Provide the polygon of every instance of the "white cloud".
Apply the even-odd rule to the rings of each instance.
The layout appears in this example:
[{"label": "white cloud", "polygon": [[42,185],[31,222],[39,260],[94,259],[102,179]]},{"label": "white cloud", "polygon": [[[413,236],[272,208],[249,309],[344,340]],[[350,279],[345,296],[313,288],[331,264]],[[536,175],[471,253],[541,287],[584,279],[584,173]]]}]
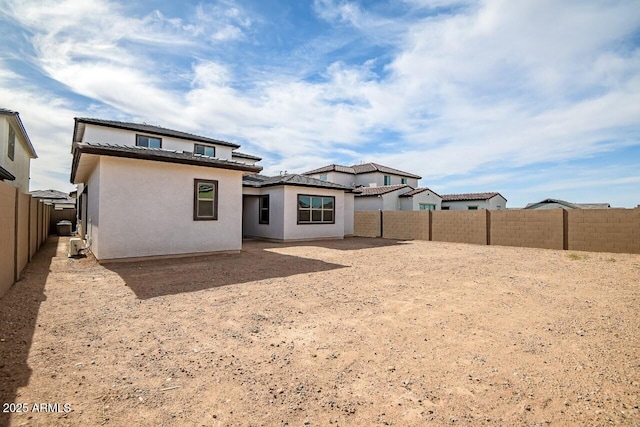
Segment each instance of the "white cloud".
[{"label": "white cloud", "polygon": [[[311,70],[324,78],[309,81],[283,63],[282,68],[261,73],[259,83],[238,86],[238,77],[248,78],[235,64],[205,57],[200,49],[189,70],[167,71],[152,52],[164,49],[183,56],[206,43],[230,43],[249,38],[257,19],[230,0],[197,7],[191,19],[176,19],[157,11],[141,17],[128,16],[126,7],[106,0],[93,0],[79,3],[68,0],[54,5],[20,1],[8,2],[11,18],[33,33],[34,64],[75,93],[107,105],[120,114],[163,125],[246,143],[244,150],[264,155],[267,170],[303,171],[340,158],[353,161],[374,160],[423,175],[427,180],[501,167],[572,159],[638,143],[640,104],[640,49],[624,43],[640,26],[637,2],[561,2],[549,0],[407,1],[408,11],[423,10],[427,13],[395,18],[384,17],[351,1],[315,0],[314,9],[322,19],[337,26],[351,26],[372,44],[385,47],[389,60],[381,72],[374,57],[360,64],[348,64],[336,57],[326,61],[326,53],[342,44],[328,36],[300,49],[325,60],[324,68]],[[187,82],[179,89],[168,82],[167,75],[178,75]],[[487,183],[504,175],[491,171]],[[56,108],[45,100],[43,108]]]}]

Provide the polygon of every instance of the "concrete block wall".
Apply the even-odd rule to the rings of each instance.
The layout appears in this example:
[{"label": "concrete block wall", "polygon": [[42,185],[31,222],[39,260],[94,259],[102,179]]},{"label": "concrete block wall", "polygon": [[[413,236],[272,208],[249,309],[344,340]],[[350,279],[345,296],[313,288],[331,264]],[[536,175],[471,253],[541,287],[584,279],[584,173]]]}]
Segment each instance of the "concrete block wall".
[{"label": "concrete block wall", "polygon": [[38,226],[38,209],[39,203],[37,199],[30,198],[30,207],[29,230],[30,230],[29,237],[29,243],[30,259],[37,251],[39,246],[38,243],[38,235],[37,230]]},{"label": "concrete block wall", "polygon": [[0,297],[2,297],[21,276],[22,271],[30,259],[45,241],[48,235],[51,206],[43,204],[29,195],[21,193],[19,189],[0,181]]},{"label": "concrete block wall", "polygon": [[354,235],[362,237],[381,237],[381,211],[354,211]]},{"label": "concrete block wall", "polygon": [[558,209],[540,211],[528,210],[489,211],[485,210],[471,211],[386,211],[382,212],[378,211],[357,211],[355,217],[355,235],[365,237],[381,237],[381,229],[384,237],[401,240],[409,240],[414,239],[477,244],[576,250],[601,252],[640,253],[640,208],[629,209],[574,210],[566,211]]},{"label": "concrete block wall", "polygon": [[562,209],[554,209],[552,210],[511,210],[489,211],[490,219],[490,245],[496,245],[541,248],[564,250],[564,216],[566,211]]},{"label": "concrete block wall", "polygon": [[487,210],[478,210],[476,211],[432,211],[431,239],[434,241],[441,241],[463,243],[479,244],[484,245],[488,244],[487,239]]},{"label": "concrete block wall", "polygon": [[18,192],[18,196],[17,200],[18,204],[17,215],[17,225],[16,229],[18,234],[16,239],[17,243],[17,257],[16,272],[19,280],[22,272],[30,260],[29,245],[29,226],[31,197],[30,195]]},{"label": "concrete block wall", "polygon": [[430,211],[383,211],[383,236],[381,237],[402,240],[409,240],[413,239],[422,240],[430,240]]},{"label": "concrete block wall", "polygon": [[4,183],[0,181],[0,278],[0,296],[5,294],[15,281],[15,240],[16,218],[16,188]]},{"label": "concrete block wall", "polygon": [[593,251],[627,253],[640,253],[640,208],[634,209],[573,210],[569,211],[567,220],[568,228],[568,250]]}]

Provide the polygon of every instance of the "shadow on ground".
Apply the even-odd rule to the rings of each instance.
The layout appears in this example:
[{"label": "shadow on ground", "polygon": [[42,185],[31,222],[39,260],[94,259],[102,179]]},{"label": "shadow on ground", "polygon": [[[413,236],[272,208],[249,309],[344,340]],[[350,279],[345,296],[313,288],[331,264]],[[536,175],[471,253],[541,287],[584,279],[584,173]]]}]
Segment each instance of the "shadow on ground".
[{"label": "shadow on ground", "polygon": [[330,263],[319,260],[280,254],[263,249],[246,251],[239,254],[202,256],[170,259],[129,262],[106,263],[103,267],[118,274],[133,291],[139,299],[147,299],[156,297],[197,291],[224,286],[284,277],[300,274],[307,274],[347,267],[343,265]]},{"label": "shadow on ground", "polygon": [[368,249],[406,244],[406,242],[393,239],[358,237],[349,237],[344,239],[324,240],[316,240],[292,242],[273,242],[250,239],[246,239],[244,242],[243,250],[250,250],[253,248],[276,248],[299,247],[320,247],[330,249],[347,251]]},{"label": "shadow on ground", "polygon": [[[32,372],[28,364],[28,358],[35,331],[39,309],[42,302],[46,300],[44,289],[50,269],[51,260],[55,256],[59,238],[51,236],[34,256],[23,272],[21,280],[14,284],[10,290],[0,300],[0,403],[11,403],[16,401],[18,388],[26,386],[29,382]],[[0,426],[8,425],[10,420],[10,413],[0,412]]]}]

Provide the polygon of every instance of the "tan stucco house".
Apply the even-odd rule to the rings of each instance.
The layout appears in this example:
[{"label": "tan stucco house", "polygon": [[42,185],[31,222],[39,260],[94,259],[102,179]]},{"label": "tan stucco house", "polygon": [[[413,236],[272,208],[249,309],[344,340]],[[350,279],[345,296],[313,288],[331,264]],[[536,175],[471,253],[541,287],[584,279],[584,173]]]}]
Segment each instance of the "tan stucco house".
[{"label": "tan stucco house", "polygon": [[0,179],[15,187],[19,188],[21,192],[25,194],[29,192],[30,166],[30,160],[38,157],[21,120],[18,112],[2,108],[0,108]]}]

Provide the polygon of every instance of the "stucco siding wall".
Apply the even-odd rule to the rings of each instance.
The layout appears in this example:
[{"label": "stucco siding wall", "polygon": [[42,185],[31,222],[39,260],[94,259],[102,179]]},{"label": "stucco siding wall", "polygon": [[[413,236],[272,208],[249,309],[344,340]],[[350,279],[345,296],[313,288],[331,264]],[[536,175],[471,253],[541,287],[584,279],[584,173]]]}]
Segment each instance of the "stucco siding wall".
[{"label": "stucco siding wall", "polygon": [[380,197],[373,196],[371,197],[355,197],[354,202],[354,206],[356,211],[378,211],[383,209],[383,199]]},{"label": "stucco siding wall", "polygon": [[495,245],[544,248],[560,250],[564,248],[564,212],[561,208],[553,210],[503,210],[490,212],[490,244]]},{"label": "stucco siding wall", "polygon": [[409,197],[406,197],[402,198],[401,196],[400,201],[400,209],[403,211],[413,211],[414,209],[414,203],[413,198]]},{"label": "stucco siding wall", "polygon": [[567,211],[568,221],[568,250],[619,252],[630,253],[640,253],[640,208],[634,209],[576,209]]},{"label": "stucco siding wall", "polygon": [[352,236],[354,233],[354,193],[344,193],[344,236]]},{"label": "stucco siding wall", "polygon": [[13,181],[5,181],[8,185],[19,188],[22,193],[29,193],[30,157],[25,147],[26,143],[21,133],[17,127],[13,126],[15,134],[15,141],[14,158],[12,161],[8,156],[8,143],[10,123],[6,116],[0,116],[0,165],[17,178]]},{"label": "stucco siding wall", "polygon": [[[284,240],[298,240],[328,238],[343,238],[345,226],[344,223],[344,192],[340,190],[332,190],[315,188],[295,187],[284,187]],[[300,194],[322,196],[335,196],[335,224],[297,224],[297,196]]]},{"label": "stucco siding wall", "polygon": [[102,160],[99,160],[93,171],[90,175],[85,187],[87,196],[87,202],[85,232],[85,238],[93,253],[96,258],[101,258],[99,240],[100,216],[100,195]]},{"label": "stucco siding wall", "polygon": [[[100,161],[99,198],[100,202],[99,229],[97,234],[94,223],[93,239],[98,248],[97,258],[103,259],[185,254],[190,253],[240,250],[242,241],[242,199],[241,172],[185,165],[177,165],[139,160],[102,157]],[[218,219],[213,221],[193,221],[194,193],[194,180],[196,179],[218,180]],[[93,189],[89,182],[90,202]],[[96,233],[100,238],[96,243]]]},{"label": "stucco siding wall", "polygon": [[[355,180],[357,185],[370,186],[370,184],[375,184],[378,186],[384,186],[384,176],[386,175],[390,176],[391,183],[387,185],[397,185],[402,184],[402,177],[398,175],[381,173],[382,172],[370,172],[372,173],[367,173],[355,175]],[[418,180],[414,178],[407,178],[407,184],[415,188],[417,188]]]},{"label": "stucco siding wall", "polygon": [[382,195],[383,205],[382,210],[387,211],[396,211],[400,210],[400,202],[399,195],[406,191],[395,191]]},{"label": "stucco siding wall", "polygon": [[269,217],[269,224],[259,224],[259,197],[255,196],[244,196],[243,209],[243,234],[248,237],[257,237],[269,239],[284,240],[284,191],[283,187],[272,187],[260,189],[260,194],[265,195],[269,195],[270,200]]},{"label": "stucco siding wall", "polygon": [[441,206],[444,207],[449,207],[449,210],[453,211],[456,210],[469,210],[468,207],[471,206],[476,206],[480,209],[489,209],[489,203],[486,201],[442,201]]},{"label": "stucco siding wall", "polygon": [[[328,172],[327,175],[327,181],[351,187],[356,183],[355,175],[335,172]],[[318,174],[316,179],[320,179],[320,174]]]},{"label": "stucco siding wall", "polygon": [[506,209],[507,200],[500,196],[496,196],[490,199],[489,200],[489,209],[492,210],[501,210]]},{"label": "stucco siding wall", "polygon": [[425,191],[415,195],[408,199],[412,200],[412,210],[420,210],[420,204],[422,203],[427,204],[431,204],[435,205],[436,210],[441,210],[442,199],[438,196],[429,191]]},{"label": "stucco siding wall", "polygon": [[[191,141],[143,132],[139,132],[119,129],[92,125],[86,124],[85,130],[83,138],[83,142],[96,143],[104,143],[131,146],[136,146],[136,134],[151,136],[156,136],[162,139],[162,148],[168,150],[184,151],[193,152],[196,141]],[[204,144],[216,146],[216,157],[221,159],[232,160],[232,148],[226,146],[211,144]]]}]

